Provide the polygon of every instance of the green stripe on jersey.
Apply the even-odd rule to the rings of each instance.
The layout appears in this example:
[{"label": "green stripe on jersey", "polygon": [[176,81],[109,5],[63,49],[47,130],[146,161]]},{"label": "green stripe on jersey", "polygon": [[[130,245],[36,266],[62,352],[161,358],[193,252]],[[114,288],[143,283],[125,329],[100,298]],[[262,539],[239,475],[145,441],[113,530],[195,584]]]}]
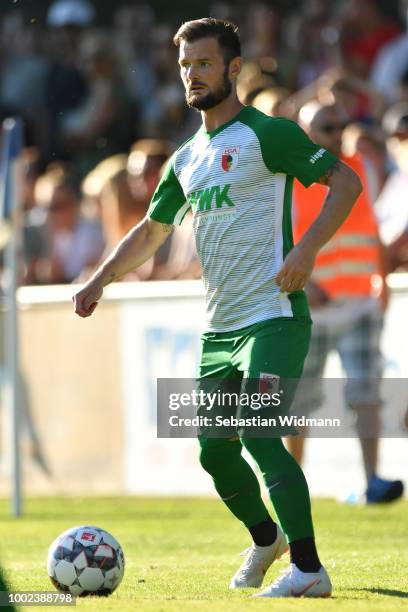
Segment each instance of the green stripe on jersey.
[{"label": "green stripe on jersey", "polygon": [[313,143],[296,123],[282,118],[271,118],[251,107],[244,107],[236,116],[213,132],[206,132],[203,127],[176,151],[170,161],[153,197],[148,213],[151,218],[164,223],[180,224],[187,210],[191,207],[197,250],[202,266],[206,292],[207,326],[208,331],[233,331],[264,320],[279,317],[308,316],[308,311],[305,293],[281,294],[274,279],[293,243],[291,221],[291,195],[294,175],[306,186],[315,181],[336,161],[336,157]]}]

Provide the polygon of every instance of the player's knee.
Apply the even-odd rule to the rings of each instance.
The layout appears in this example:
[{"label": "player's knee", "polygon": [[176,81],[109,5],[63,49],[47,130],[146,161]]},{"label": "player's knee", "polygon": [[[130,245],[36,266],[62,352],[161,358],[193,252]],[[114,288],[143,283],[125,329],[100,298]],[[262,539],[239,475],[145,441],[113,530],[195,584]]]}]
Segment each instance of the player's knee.
[{"label": "player's knee", "polygon": [[212,475],[216,472],[219,467],[218,463],[220,454],[219,450],[215,449],[207,445],[201,447],[199,459],[201,465],[205,471]]},{"label": "player's knee", "polygon": [[207,451],[203,450],[201,450],[199,458],[200,462],[201,465],[204,470],[210,474],[214,473],[213,472],[213,462],[211,456]]},{"label": "player's knee", "polygon": [[199,459],[201,465],[205,471],[214,476],[219,472],[224,470],[233,463],[237,454],[239,455],[241,451],[241,446],[239,441],[231,441],[224,439],[209,439],[205,441],[201,441],[201,449]]}]

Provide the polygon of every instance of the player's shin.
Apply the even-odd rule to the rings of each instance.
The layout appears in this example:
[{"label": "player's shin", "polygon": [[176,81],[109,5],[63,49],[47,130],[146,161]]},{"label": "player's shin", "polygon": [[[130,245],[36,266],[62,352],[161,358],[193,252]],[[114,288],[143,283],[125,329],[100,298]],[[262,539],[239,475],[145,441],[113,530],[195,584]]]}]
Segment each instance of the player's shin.
[{"label": "player's shin", "polygon": [[288,538],[292,561],[301,570],[305,572],[317,572],[321,565],[316,551],[311,513],[310,497],[307,483],[301,468],[286,449],[280,438],[244,438],[242,442],[258,464],[260,468],[273,505],[283,530]]}]

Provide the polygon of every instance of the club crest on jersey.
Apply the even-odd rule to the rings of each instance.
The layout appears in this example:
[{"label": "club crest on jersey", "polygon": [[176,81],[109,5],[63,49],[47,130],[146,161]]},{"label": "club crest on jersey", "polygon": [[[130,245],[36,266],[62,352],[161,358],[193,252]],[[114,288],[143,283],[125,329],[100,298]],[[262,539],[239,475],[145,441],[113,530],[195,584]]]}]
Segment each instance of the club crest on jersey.
[{"label": "club crest on jersey", "polygon": [[266,394],[271,396],[279,391],[280,381],[280,376],[273,374],[260,372],[259,377],[259,392],[262,394]]},{"label": "club crest on jersey", "polygon": [[238,166],[239,154],[240,147],[236,146],[237,147],[227,147],[224,151],[222,155],[221,161],[222,169],[227,172],[234,170]]}]

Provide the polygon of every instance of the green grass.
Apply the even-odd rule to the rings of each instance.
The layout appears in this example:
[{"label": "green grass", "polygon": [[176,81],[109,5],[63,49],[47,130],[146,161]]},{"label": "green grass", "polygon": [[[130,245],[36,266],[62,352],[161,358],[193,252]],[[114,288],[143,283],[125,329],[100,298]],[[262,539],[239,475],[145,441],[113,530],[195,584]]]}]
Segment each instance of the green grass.
[{"label": "green grass", "polygon": [[[14,519],[9,516],[9,501],[0,500],[0,551],[3,567],[13,590],[52,590],[45,568],[47,549],[53,539],[65,529],[78,524],[95,524],[112,532],[122,544],[126,558],[126,570],[124,580],[116,593],[107,599],[92,598],[77,600],[77,609],[166,612],[208,611],[212,612],[266,610],[361,611],[372,610],[384,612],[408,609],[408,556],[407,501],[387,507],[349,507],[330,500],[314,500],[314,513],[319,552],[334,584],[334,591],[332,600],[288,600],[250,599],[251,591],[229,591],[227,587],[230,578],[242,560],[238,555],[250,543],[242,526],[230,516],[221,503],[212,499],[125,498],[51,498],[26,500],[24,518]],[[289,561],[287,555],[268,572],[268,581],[272,580]],[[36,606],[35,610],[50,609]]]}]

